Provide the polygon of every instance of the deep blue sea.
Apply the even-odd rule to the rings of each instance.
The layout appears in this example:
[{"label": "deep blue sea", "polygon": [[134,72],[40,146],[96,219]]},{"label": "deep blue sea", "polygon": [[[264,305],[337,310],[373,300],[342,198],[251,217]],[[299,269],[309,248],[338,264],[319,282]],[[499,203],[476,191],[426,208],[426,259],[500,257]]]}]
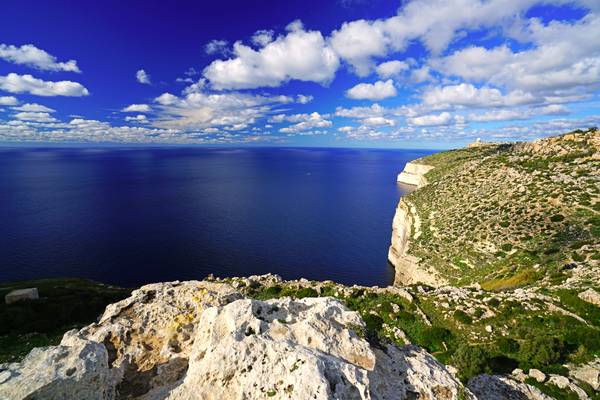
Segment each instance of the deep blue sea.
[{"label": "deep blue sea", "polygon": [[0,148],[0,282],[47,277],[84,277],[118,285],[135,286],[155,281],[201,279],[211,273],[217,276],[239,276],[272,272],[287,278],[329,279],[346,284],[387,285],[393,281],[393,271],[386,259],[394,210],[403,190],[394,180],[407,161],[425,155],[427,151],[354,149],[252,148],[237,149],[225,148]]}]

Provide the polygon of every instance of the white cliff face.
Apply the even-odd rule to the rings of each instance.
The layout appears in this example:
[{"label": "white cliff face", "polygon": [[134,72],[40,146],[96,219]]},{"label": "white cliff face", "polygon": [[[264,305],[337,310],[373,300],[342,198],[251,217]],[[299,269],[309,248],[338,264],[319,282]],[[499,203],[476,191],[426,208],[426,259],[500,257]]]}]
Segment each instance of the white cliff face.
[{"label": "white cliff face", "polygon": [[99,323],[66,334],[61,345],[33,351],[23,362],[0,367],[0,399],[134,399],[146,400],[171,399],[395,399],[416,398],[434,400],[475,398],[448,370],[425,351],[415,346],[398,347],[393,345],[375,346],[359,335],[365,326],[360,317],[334,298],[281,299],[264,302],[245,298],[228,285],[205,282],[186,282],[148,285],[134,292],[130,298],[109,306]]},{"label": "white cliff face", "polygon": [[408,285],[416,283],[424,283],[435,287],[443,285],[447,283],[442,279],[433,271],[426,270],[419,265],[418,258],[408,254],[411,237],[418,237],[420,224],[416,208],[405,200],[401,199],[396,209],[395,215],[392,224],[392,231],[391,244],[388,253],[388,259],[395,269],[395,285]]},{"label": "white cliff face", "polygon": [[410,162],[405,165],[405,166],[403,171],[398,175],[397,180],[400,183],[411,185],[419,187],[425,186],[428,183],[425,174],[435,167],[432,166]]}]

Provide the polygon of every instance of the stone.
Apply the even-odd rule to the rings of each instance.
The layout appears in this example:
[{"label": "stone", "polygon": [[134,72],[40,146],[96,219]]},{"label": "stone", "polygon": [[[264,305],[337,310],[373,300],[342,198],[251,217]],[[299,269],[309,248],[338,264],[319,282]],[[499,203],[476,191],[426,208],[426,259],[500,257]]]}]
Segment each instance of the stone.
[{"label": "stone", "polygon": [[583,300],[590,303],[600,307],[600,293],[596,292],[593,288],[590,288],[578,294],[578,297]]},{"label": "stone", "polygon": [[400,347],[389,344],[373,345],[361,335],[366,326],[358,313],[347,309],[339,300],[330,297],[260,301],[246,298],[227,283],[190,281],[147,285],[133,292],[129,298],[108,306],[99,321],[80,330],[67,332],[59,346],[33,350],[22,362],[0,367],[0,399],[61,399],[70,398],[111,400],[116,397],[141,400],[246,399],[282,398],[305,399],[349,399],[410,398],[452,400],[476,398],[455,376],[423,349],[412,345]]},{"label": "stone", "polygon": [[474,394],[478,400],[554,400],[546,395],[538,389],[525,383],[519,382],[506,376],[492,375],[483,374],[470,379],[467,386]]},{"label": "stone", "polygon": [[532,378],[541,383],[545,381],[546,379],[546,375],[541,371],[537,369],[533,369],[533,368],[529,370],[528,375]]},{"label": "stone", "polygon": [[486,325],[485,327],[485,331],[489,333],[492,333],[493,329],[494,328],[490,325]]},{"label": "stone", "polygon": [[557,375],[552,374],[547,382],[555,385],[561,389],[565,389],[569,387],[570,382],[569,379],[563,376]]},{"label": "stone", "polygon": [[108,400],[115,399],[116,380],[120,371],[108,369],[108,355],[106,349],[102,344],[86,340],[71,332],[66,334],[60,345],[43,348],[37,348],[31,351],[22,362],[5,365],[2,374],[3,381],[0,385],[0,399],[43,399],[48,400],[71,399]]},{"label": "stone", "polygon": [[518,369],[514,369],[511,374],[515,379],[521,382],[524,382],[527,377],[527,376],[522,369],[516,368]]},{"label": "stone", "polygon": [[590,385],[596,391],[600,390],[600,358],[596,358],[596,359],[590,362],[570,369],[570,375],[575,378]]},{"label": "stone", "polygon": [[27,288],[23,289],[14,290],[5,295],[5,303],[8,304],[14,303],[19,301],[30,300],[35,300],[39,299],[39,294],[37,288]]}]

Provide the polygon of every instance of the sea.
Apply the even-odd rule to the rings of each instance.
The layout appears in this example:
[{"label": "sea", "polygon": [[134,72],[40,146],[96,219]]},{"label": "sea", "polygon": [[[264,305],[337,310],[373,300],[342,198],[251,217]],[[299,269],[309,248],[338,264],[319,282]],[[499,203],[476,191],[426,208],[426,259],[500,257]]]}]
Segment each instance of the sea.
[{"label": "sea", "polygon": [[392,220],[398,200],[409,188],[396,184],[396,176],[408,161],[432,153],[425,150],[398,150],[331,148],[270,148],[136,147],[60,148],[2,147],[0,151],[0,282],[55,277],[81,277],[127,287],[162,281],[202,279],[211,274],[221,277],[274,273],[288,279],[332,280],[340,283],[385,286],[392,283],[394,272],[387,260]]}]

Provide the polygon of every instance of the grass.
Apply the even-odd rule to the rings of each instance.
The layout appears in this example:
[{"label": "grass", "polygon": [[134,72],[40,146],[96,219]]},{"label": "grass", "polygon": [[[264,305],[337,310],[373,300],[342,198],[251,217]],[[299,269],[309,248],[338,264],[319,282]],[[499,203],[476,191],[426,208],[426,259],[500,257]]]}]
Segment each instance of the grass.
[{"label": "grass", "polygon": [[25,301],[9,304],[0,303],[0,362],[7,362],[18,361],[34,347],[53,345],[59,343],[63,333],[69,329],[82,327],[96,320],[104,310],[107,305],[120,300],[128,296],[132,290],[102,284],[84,279],[66,278],[64,279],[45,279],[0,284],[0,296],[4,297],[10,290],[32,287],[37,287],[40,296],[40,300]]}]

